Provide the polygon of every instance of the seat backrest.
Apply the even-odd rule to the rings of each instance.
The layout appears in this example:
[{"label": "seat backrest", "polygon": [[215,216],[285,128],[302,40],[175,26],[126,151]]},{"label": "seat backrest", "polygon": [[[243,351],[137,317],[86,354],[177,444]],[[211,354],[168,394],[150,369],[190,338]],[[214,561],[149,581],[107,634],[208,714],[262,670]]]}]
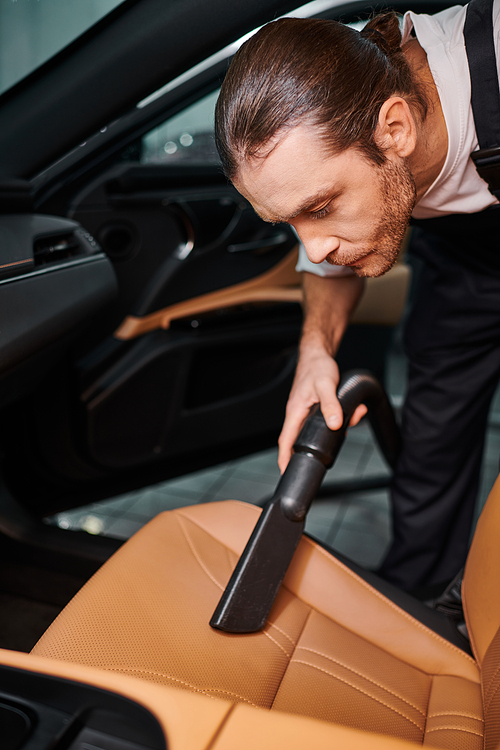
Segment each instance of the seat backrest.
[{"label": "seat backrest", "polygon": [[480,516],[467,561],[463,582],[462,593],[467,624],[473,650],[481,671],[485,728],[485,750],[492,750],[500,747],[500,541],[500,476],[491,491],[486,504]]},{"label": "seat backrest", "polygon": [[474,654],[479,664],[482,664],[486,653],[500,625],[500,475],[491,491],[478,522],[468,557],[464,575],[462,593],[468,628]]}]

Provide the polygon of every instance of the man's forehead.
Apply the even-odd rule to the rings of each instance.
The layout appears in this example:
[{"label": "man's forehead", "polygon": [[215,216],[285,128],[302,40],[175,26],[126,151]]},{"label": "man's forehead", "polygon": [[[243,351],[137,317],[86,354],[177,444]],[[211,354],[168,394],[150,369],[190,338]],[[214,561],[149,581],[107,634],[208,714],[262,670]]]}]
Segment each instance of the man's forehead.
[{"label": "man's forehead", "polygon": [[331,198],[331,193],[338,189],[338,184],[342,179],[342,154],[335,154],[328,150],[317,128],[298,126],[293,129],[263,156],[258,156],[243,160],[234,182],[235,186],[252,204],[258,214],[266,221],[276,222],[289,221],[305,211],[313,209],[322,202]]}]

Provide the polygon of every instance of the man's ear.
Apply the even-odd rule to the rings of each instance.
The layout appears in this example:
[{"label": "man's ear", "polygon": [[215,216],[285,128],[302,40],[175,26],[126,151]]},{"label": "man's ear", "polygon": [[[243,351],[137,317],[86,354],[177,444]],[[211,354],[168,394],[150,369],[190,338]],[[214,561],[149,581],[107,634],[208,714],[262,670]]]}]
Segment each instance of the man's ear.
[{"label": "man's ear", "polygon": [[374,137],[376,144],[388,155],[391,151],[399,157],[406,158],[412,154],[416,145],[416,129],[415,122],[408,103],[401,97],[394,96],[386,100],[380,110]]}]

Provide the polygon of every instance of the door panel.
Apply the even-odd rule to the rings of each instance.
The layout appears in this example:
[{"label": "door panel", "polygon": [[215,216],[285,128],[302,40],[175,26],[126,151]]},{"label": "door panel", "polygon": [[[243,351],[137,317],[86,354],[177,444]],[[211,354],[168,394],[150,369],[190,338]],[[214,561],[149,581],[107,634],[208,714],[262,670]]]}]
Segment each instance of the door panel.
[{"label": "door panel", "polygon": [[[123,318],[113,337],[123,342],[123,353],[93,379],[83,370],[80,379],[86,385],[79,397],[85,411],[87,448],[91,459],[104,468],[122,469],[172,457],[256,435],[279,427],[293,371],[298,330],[298,275],[295,271],[296,238],[288,227],[266,225],[232,187],[224,183],[217,168],[190,169],[191,187],[179,187],[178,168],[133,165],[115,168],[74,200],[71,214],[96,236],[114,261],[120,284],[119,308]],[[263,316],[263,305],[279,304],[279,313],[271,309]],[[244,305],[244,328],[239,326]],[[124,250],[117,253],[122,238]]]},{"label": "door panel", "polygon": [[175,167],[126,165],[110,170],[74,199],[69,215],[81,222],[98,240],[114,263],[119,282],[119,299],[114,308],[114,322],[117,327],[126,316],[143,317],[171,305],[248,281],[269,271],[286,256],[297,242],[290,228],[284,225],[271,226],[263,222],[250,206],[222,176],[218,167]]},{"label": "door panel", "polygon": [[[302,299],[300,276],[295,270],[298,251],[294,248],[271,269],[246,281],[227,286],[221,289],[175,303],[142,317],[129,315],[115,332],[115,337],[122,340],[127,340],[159,328],[168,329],[174,320],[189,317],[196,317],[205,313],[253,303],[289,302],[300,303]],[[288,233],[280,232],[280,244],[288,243]],[[247,244],[253,247],[257,242],[253,241]],[[281,238],[285,237],[285,243]]]},{"label": "door panel", "polygon": [[254,437],[280,425],[283,417],[283,408],[295,365],[295,349],[297,329],[282,321],[266,325],[267,331],[255,325],[243,333],[229,321],[218,330],[211,330],[211,320],[202,320],[195,334],[190,331],[157,331],[138,338],[130,350],[82,399],[87,414],[87,439],[92,458],[100,465],[112,468],[125,468],[163,459],[174,459],[180,455],[218,446],[221,450],[220,460],[224,459],[224,445]]},{"label": "door panel", "polygon": [[31,500],[35,483],[38,513],[65,507],[116,493],[272,445],[277,440],[294,371],[301,318],[299,275],[294,271],[298,240],[288,227],[266,225],[214,167],[123,164],[110,169],[73,199],[69,214],[97,239],[112,261],[118,280],[118,298],[96,321],[88,338],[81,344],[67,370],[60,370],[26,408],[26,419],[34,424],[31,434],[37,436],[25,450],[33,451],[35,472],[20,483],[12,476],[18,492]]}]

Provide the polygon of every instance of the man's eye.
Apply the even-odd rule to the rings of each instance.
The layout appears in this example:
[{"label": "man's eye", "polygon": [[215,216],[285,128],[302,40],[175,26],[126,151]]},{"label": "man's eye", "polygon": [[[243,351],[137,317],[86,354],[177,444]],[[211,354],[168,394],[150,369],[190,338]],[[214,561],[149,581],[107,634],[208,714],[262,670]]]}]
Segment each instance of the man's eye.
[{"label": "man's eye", "polygon": [[316,211],[310,211],[310,214],[311,218],[316,219],[320,219],[326,216],[327,216],[330,211],[330,204],[327,204],[326,206]]}]

